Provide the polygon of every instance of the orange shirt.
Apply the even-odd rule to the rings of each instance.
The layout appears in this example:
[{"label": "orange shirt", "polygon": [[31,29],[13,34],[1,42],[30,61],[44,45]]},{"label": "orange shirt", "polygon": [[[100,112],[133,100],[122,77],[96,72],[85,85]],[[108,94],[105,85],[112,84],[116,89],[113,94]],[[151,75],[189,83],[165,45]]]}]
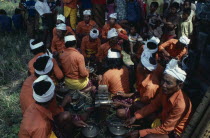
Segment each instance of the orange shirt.
[{"label": "orange shirt", "polygon": [[137,81],[136,83],[138,92],[140,92],[140,101],[143,103],[147,104],[151,102],[151,101],[155,96],[160,84],[161,80],[161,76],[164,70],[162,66],[158,64],[158,65],[157,69],[152,72],[151,72],[145,79],[144,74],[142,74],[139,70],[137,66],[137,70],[136,73]]},{"label": "orange shirt", "polygon": [[188,122],[188,121],[192,108],[191,102],[189,98],[180,90],[176,92],[171,96],[170,97],[162,92],[161,87],[160,90],[155,98],[150,104],[135,112],[135,117],[138,119],[144,118],[145,117],[151,113],[152,113],[162,108],[161,119],[162,124],[159,126],[155,128],[151,129],[144,129],[139,131],[141,137],[143,137],[149,134],[168,134],[172,131],[174,131],[180,134],[182,133],[184,129]]},{"label": "orange shirt", "polygon": [[103,85],[107,85],[109,90],[109,92],[114,93],[112,94],[116,94],[118,92],[123,92],[127,93],[130,92],[129,74],[129,72],[127,68],[128,67],[122,66],[124,67],[119,70],[120,69],[111,69],[105,72],[102,77],[102,81],[101,84]]},{"label": "orange shirt", "polygon": [[85,21],[82,21],[78,23],[76,30],[76,34],[89,34],[91,29],[95,26],[96,26],[96,22],[92,20],[90,20],[89,24],[86,24]]},{"label": "orange shirt", "polygon": [[53,120],[52,113],[47,109],[35,103],[28,108],[23,116],[22,122],[21,122],[19,134],[19,138],[49,138],[52,132],[52,128],[51,121]]},{"label": "orange shirt", "polygon": [[[98,52],[97,55],[99,61],[103,60],[107,55],[108,53],[108,51],[111,47],[110,46],[108,41],[107,43],[105,43],[98,48]],[[119,45],[115,45],[117,46],[112,47],[112,49],[115,49],[121,51],[122,49]]]},{"label": "orange shirt", "polygon": [[[56,60],[53,58],[52,60],[54,65],[53,68],[53,72],[52,76],[49,77],[52,77],[53,81],[55,81],[54,75],[57,79],[61,80],[59,79],[62,79],[64,77],[63,73],[59,67]],[[28,66],[29,70],[31,74],[34,74],[35,70],[33,66],[33,65],[36,61],[38,57],[44,54],[45,53],[40,53],[36,55],[35,56],[35,57],[29,61]]]},{"label": "orange shirt", "polygon": [[[105,24],[102,29],[102,37],[103,39],[107,39],[107,35],[109,30],[112,29],[109,24]],[[122,28],[119,24],[115,24],[113,28],[115,28],[117,30]]]},{"label": "orange shirt", "polygon": [[77,4],[78,0],[62,0],[64,4],[64,6],[66,6],[70,8],[76,9],[77,8]]},{"label": "orange shirt", "polygon": [[171,39],[167,41],[159,46],[159,51],[162,51],[160,50],[165,49],[170,55],[171,56],[175,58],[178,58],[180,60],[186,53],[187,55],[187,50],[186,48],[182,49],[177,49],[176,45],[178,42],[178,40],[176,39]]},{"label": "orange shirt", "polygon": [[73,79],[77,79],[86,78],[89,74],[85,66],[85,62],[84,57],[83,55],[79,53],[79,51],[74,48],[68,48],[60,55],[60,59],[63,69],[63,71],[66,77]]},{"label": "orange shirt", "polygon": [[[66,34],[66,36],[69,32],[70,33],[74,35],[75,35],[75,33],[70,26],[66,26],[67,31]],[[53,38],[58,36],[57,35],[56,33],[57,33],[56,27],[54,27],[53,32]]]},{"label": "orange shirt", "polygon": [[80,48],[82,53],[84,57],[87,57],[87,55],[90,55],[95,54],[93,55],[97,54],[99,46],[101,45],[101,42],[99,38],[96,39],[91,42],[90,41],[90,36],[86,36],[84,37],[83,37],[82,41],[81,48]]}]

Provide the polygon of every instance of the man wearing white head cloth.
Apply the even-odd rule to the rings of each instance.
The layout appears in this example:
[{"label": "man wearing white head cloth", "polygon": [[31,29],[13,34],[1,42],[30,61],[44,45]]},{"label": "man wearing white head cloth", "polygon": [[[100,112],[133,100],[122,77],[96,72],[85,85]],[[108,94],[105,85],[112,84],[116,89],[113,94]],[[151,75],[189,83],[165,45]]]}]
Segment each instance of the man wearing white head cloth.
[{"label": "man wearing white head cloth", "polygon": [[159,56],[160,60],[167,60],[173,58],[177,58],[175,59],[181,60],[183,56],[187,54],[187,48],[190,42],[190,38],[189,40],[186,36],[182,36],[178,39],[180,40],[175,39],[171,39],[167,41],[159,46]]},{"label": "man wearing white head cloth", "polygon": [[90,34],[87,36],[83,37],[80,49],[81,49],[81,51],[82,55],[86,58],[95,57],[101,44],[101,40],[97,37],[99,37],[99,30],[95,28],[94,28],[90,30]]},{"label": "man wearing white head cloth", "polygon": [[[71,114],[68,112],[63,112],[63,109],[56,104],[55,97],[54,98],[55,92],[55,86],[52,80],[46,75],[42,75],[34,81],[32,88],[34,102],[28,108],[25,112],[21,124],[19,133],[19,137],[28,137],[26,138],[33,137],[42,138],[53,137],[57,136],[62,137],[67,134],[69,137],[69,131],[71,131],[71,127],[69,127],[69,124],[72,124]],[[73,121],[73,124],[78,126],[81,127],[81,125],[87,125],[82,121]],[[62,131],[58,130],[62,129]],[[65,126],[65,128],[62,127]]]},{"label": "man wearing white head cloth", "polygon": [[117,30],[120,30],[121,33],[126,34],[128,33],[123,29],[122,28],[119,24],[118,25],[116,21],[117,19],[117,13],[113,13],[108,17],[110,17],[108,23],[103,26],[102,31],[102,38],[106,40],[106,39],[110,39],[108,37],[108,31],[114,28]]},{"label": "man wearing white head cloth", "polygon": [[186,77],[186,73],[178,66],[178,61],[173,59],[168,63],[163,76],[161,86],[156,97],[152,100],[150,104],[135,112],[134,117],[131,117],[133,118],[127,120],[127,125],[133,124],[137,119],[141,119],[148,116],[150,114],[157,111],[162,110],[161,116],[160,118],[155,120],[154,122],[159,122],[159,124],[155,126],[153,122],[152,127],[152,128],[135,131],[131,132],[131,135],[134,134],[133,138],[142,137],[146,137],[146,136],[155,138],[162,137],[176,137],[181,138],[181,134],[182,134],[189,120],[190,115],[191,113],[192,107],[190,99],[184,94],[181,89],[184,81],[185,81]]},{"label": "man wearing white head cloth", "polygon": [[108,51],[110,48],[115,49],[121,51],[122,49],[118,44],[118,33],[116,29],[114,28],[112,28],[112,29],[108,31],[108,33],[107,37],[109,40],[109,41],[101,45],[98,50],[97,57],[100,63],[101,62],[102,62],[103,59],[107,56],[108,52]]}]

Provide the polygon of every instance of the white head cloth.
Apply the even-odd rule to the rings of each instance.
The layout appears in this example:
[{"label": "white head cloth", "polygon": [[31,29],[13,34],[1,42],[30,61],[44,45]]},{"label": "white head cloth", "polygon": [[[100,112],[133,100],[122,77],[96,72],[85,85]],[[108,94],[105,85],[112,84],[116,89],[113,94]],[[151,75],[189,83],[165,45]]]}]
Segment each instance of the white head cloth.
[{"label": "white head cloth", "polygon": [[53,97],[54,95],[55,86],[52,80],[49,76],[45,75],[43,75],[39,77],[34,81],[33,86],[38,82],[42,81],[46,81],[51,83],[51,85],[47,92],[46,93],[40,96],[41,95],[36,94],[35,90],[33,88],[33,97],[35,100],[36,101],[42,103],[50,101]]},{"label": "white head cloth", "polygon": [[37,49],[38,48],[44,45],[44,43],[43,42],[39,42],[39,43],[33,45],[32,42],[36,39],[31,39],[30,42],[30,46],[31,50]]},{"label": "white head cloth", "polygon": [[107,38],[110,39],[110,38],[118,36],[118,33],[116,29],[114,28],[112,28],[112,29],[108,31]]},{"label": "white head cloth", "polygon": [[154,65],[150,63],[150,58],[152,57],[152,53],[148,52],[150,51],[144,50],[142,54],[140,59],[142,64],[144,64],[142,65],[150,71],[152,71],[156,69],[157,67],[157,63]]},{"label": "white head cloth", "polygon": [[46,57],[44,56],[50,57],[46,65],[44,70],[40,71],[39,71],[35,69],[35,72],[40,75],[45,75],[51,71],[53,67],[53,62],[51,57],[46,53],[47,54],[44,54],[38,57],[37,59],[39,59],[41,57]]},{"label": "white head cloth", "polygon": [[117,13],[113,13],[108,16],[111,18],[117,19]]},{"label": "white head cloth", "polygon": [[[152,54],[157,52],[158,50],[158,44],[160,43],[160,39],[156,37],[153,36],[151,39],[147,40],[144,46],[144,50],[148,50],[151,54],[152,52]],[[149,49],[147,45],[150,41],[151,42],[157,45],[157,48],[155,49]]]},{"label": "white head cloth", "polygon": [[120,52],[115,52],[110,50],[112,49],[109,49],[108,52],[107,57],[110,58],[121,58],[121,56]]},{"label": "white head cloth", "polygon": [[56,29],[61,30],[68,30],[66,28],[66,24],[62,23],[57,25],[56,24]]},{"label": "white head cloth", "polygon": [[57,15],[57,20],[60,20],[64,22],[65,24],[65,16],[61,14]]},{"label": "white head cloth", "polygon": [[184,82],[186,78],[186,74],[187,75],[185,71],[181,69],[178,65],[178,60],[172,59],[167,65],[165,70],[164,73],[168,74],[183,82]]},{"label": "white head cloth", "polygon": [[179,40],[182,44],[188,45],[190,43],[190,39],[187,37],[183,35],[183,36],[180,37]]},{"label": "white head cloth", "polygon": [[90,17],[91,13],[91,10],[85,10],[84,12],[83,10],[83,15],[89,15]]},{"label": "white head cloth", "polygon": [[73,35],[67,35],[69,36],[65,36],[64,39],[65,43],[69,41],[75,41],[76,39],[77,38]]},{"label": "white head cloth", "polygon": [[[94,28],[90,30],[90,37],[94,39],[98,38],[99,34],[99,31],[96,29]],[[95,33],[94,34],[94,32],[95,32]]]}]

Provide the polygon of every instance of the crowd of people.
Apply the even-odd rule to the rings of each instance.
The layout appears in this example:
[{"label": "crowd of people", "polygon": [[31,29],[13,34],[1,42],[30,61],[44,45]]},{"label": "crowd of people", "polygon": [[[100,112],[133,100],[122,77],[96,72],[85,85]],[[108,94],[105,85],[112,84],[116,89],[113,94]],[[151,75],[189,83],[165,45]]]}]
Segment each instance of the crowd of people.
[{"label": "crowd of people", "polygon": [[[187,76],[185,62],[187,58],[190,47],[193,34],[193,25],[195,21],[195,4],[188,0],[183,1],[179,0],[98,0],[64,0],[62,1],[28,0],[20,2],[20,9],[15,9],[15,14],[12,18],[15,28],[27,28],[27,33],[30,39],[29,45],[34,57],[29,61],[28,66],[29,75],[23,84],[20,95],[20,103],[23,116],[19,133],[19,138],[35,137],[33,138],[62,137],[73,137],[72,132],[73,128],[82,127],[86,126],[87,116],[72,114],[64,108],[72,102],[72,97],[68,94],[65,95],[61,104],[57,104],[56,98],[56,94],[59,93],[58,87],[64,86],[71,90],[78,90],[84,93],[90,93],[91,97],[94,97],[99,85],[106,85],[112,97],[116,112],[116,116],[125,121],[126,126],[134,124],[136,120],[145,119],[151,121],[151,127],[145,129],[129,132],[126,136],[130,138],[137,138],[141,137],[150,138],[180,138],[186,126],[189,121],[192,108],[191,102],[187,95],[181,90]],[[10,20],[6,15],[5,10],[0,10],[0,21],[1,29],[5,31],[11,31],[11,27],[8,27]],[[39,28],[39,18],[42,22],[41,27],[43,31],[41,38],[36,36]],[[122,59],[125,57],[124,52],[128,54],[133,64],[128,64]],[[91,67],[94,67],[94,77],[92,77],[93,72]]]}]

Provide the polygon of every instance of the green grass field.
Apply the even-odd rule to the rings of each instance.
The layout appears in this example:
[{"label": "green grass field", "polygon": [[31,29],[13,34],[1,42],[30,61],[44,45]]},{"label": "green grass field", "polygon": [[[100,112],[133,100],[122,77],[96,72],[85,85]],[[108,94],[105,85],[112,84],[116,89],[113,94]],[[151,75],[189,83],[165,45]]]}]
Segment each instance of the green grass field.
[{"label": "green grass field", "polygon": [[[28,39],[26,35],[26,33],[13,33],[9,34],[5,34],[5,35],[0,34],[0,90],[0,137],[3,138],[10,138],[17,137],[18,131],[19,131],[19,127],[22,116],[20,109],[19,102],[19,95],[21,87],[21,86],[23,82],[27,76],[27,64],[31,56],[28,44]],[[5,9],[7,13],[10,17],[13,14],[15,9],[18,5],[18,3],[6,2],[4,2],[0,1],[0,9]]]}]

